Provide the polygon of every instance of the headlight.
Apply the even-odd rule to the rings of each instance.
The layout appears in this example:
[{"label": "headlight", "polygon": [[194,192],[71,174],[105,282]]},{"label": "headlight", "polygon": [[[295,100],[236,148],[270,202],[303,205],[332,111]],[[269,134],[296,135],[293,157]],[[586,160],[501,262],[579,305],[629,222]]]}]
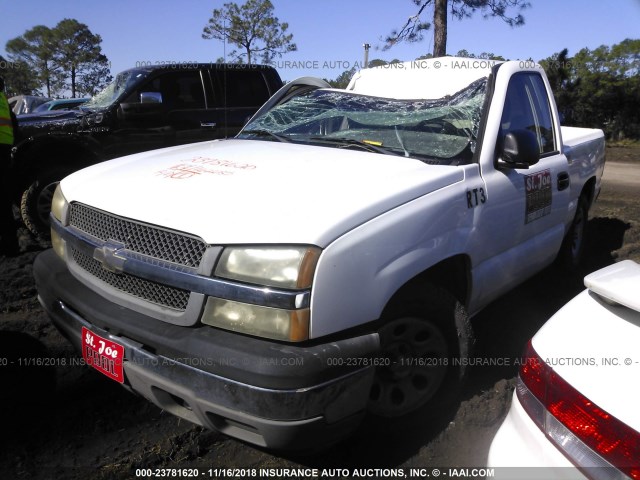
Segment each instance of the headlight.
[{"label": "headlight", "polygon": [[[58,184],[54,193],[52,201],[51,210],[52,214],[58,221],[62,222],[65,214],[68,207],[68,203],[61,191],[60,184]],[[60,237],[56,231],[52,228],[51,231],[51,239],[52,247],[58,256],[64,259],[65,258],[66,242]]]},{"label": "headlight", "polygon": [[58,184],[54,193],[52,200],[51,211],[54,216],[58,221],[62,222],[63,215],[67,207],[68,203],[61,190],[60,184]]},{"label": "headlight", "polygon": [[299,246],[292,246],[290,247],[231,247],[224,250],[214,274],[220,277],[268,286],[297,289],[310,288],[320,252],[318,247]]},{"label": "headlight", "polygon": [[[286,246],[280,247],[256,246],[254,247],[228,247],[223,251],[215,271],[215,276],[264,286],[298,290],[311,288],[317,263],[321,252],[319,248],[311,246]],[[271,339],[296,342],[309,339],[310,315],[310,308],[290,309],[275,308],[212,297],[208,297],[202,319],[202,323],[225,329]]]},{"label": "headlight", "polygon": [[51,232],[51,243],[53,249],[60,258],[65,259],[66,243],[58,234],[58,233],[53,230]]},{"label": "headlight", "polygon": [[203,323],[225,329],[271,339],[296,342],[307,340],[309,336],[309,327],[310,313],[309,309],[289,310],[273,308],[210,297],[207,301],[202,319]]}]

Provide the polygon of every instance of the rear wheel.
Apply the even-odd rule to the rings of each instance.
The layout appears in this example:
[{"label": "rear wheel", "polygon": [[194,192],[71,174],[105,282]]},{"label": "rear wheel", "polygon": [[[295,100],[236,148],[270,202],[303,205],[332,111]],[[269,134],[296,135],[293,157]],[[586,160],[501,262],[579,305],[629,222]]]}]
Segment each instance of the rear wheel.
[{"label": "rear wheel", "polygon": [[382,360],[376,370],[369,401],[369,411],[376,416],[387,417],[400,417],[423,407],[440,405],[456,394],[460,379],[460,349],[456,325],[461,325],[467,321],[463,306],[449,293],[436,287],[425,286],[407,298],[397,301],[385,316],[387,320],[379,330]]}]

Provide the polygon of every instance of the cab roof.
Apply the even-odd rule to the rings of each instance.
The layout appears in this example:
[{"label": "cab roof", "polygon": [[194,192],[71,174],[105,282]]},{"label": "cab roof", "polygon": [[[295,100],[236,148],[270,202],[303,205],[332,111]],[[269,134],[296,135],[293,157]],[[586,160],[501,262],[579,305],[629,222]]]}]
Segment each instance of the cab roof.
[{"label": "cab roof", "polygon": [[438,99],[455,93],[463,89],[478,79],[489,76],[493,67],[502,61],[473,58],[455,57],[439,57],[391,64],[361,70],[354,75],[346,89],[361,94],[381,97],[403,99]]}]

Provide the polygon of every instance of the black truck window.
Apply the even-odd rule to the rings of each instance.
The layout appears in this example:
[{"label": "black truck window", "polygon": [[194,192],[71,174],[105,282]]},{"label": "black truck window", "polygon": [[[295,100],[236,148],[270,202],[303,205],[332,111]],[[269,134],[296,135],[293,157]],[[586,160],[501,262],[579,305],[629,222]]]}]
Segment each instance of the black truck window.
[{"label": "black truck window", "polygon": [[548,154],[556,151],[555,136],[550,107],[544,83],[540,75],[535,73],[522,73],[514,75],[509,81],[501,123],[502,136],[511,131],[521,129],[532,131],[536,136],[540,149],[540,155]]},{"label": "black truck window", "polygon": [[130,101],[140,102],[140,94],[144,92],[159,92],[162,96],[162,103],[167,110],[198,109],[205,109],[205,98],[199,71],[175,71],[173,72],[167,72],[153,78],[138,89]]},{"label": "black truck window", "polygon": [[217,101],[219,107],[260,107],[270,96],[269,90],[261,71],[257,70],[243,69],[229,69],[227,70],[216,70],[218,82],[218,97]]}]

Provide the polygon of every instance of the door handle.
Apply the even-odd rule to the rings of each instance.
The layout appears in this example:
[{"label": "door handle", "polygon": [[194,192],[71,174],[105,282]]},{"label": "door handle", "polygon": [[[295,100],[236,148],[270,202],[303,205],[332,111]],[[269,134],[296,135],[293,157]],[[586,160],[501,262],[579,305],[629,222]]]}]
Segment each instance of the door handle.
[{"label": "door handle", "polygon": [[215,128],[217,125],[217,123],[215,122],[201,122],[200,124],[202,128]]},{"label": "door handle", "polygon": [[567,189],[570,185],[570,177],[568,173],[566,172],[560,172],[557,176],[557,185],[558,191],[561,191]]}]

